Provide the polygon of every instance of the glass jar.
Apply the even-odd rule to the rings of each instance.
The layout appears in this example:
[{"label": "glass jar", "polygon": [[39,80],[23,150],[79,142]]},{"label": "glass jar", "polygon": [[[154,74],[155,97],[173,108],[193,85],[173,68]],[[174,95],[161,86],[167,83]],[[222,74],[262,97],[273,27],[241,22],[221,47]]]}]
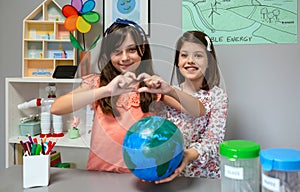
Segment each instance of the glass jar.
[{"label": "glass jar", "polygon": [[300,152],[299,150],[284,148],[272,148],[268,149],[260,151],[260,161],[262,169],[262,175],[261,179],[262,187],[262,192],[274,192],[272,191],[281,192],[300,192]]},{"label": "glass jar", "polygon": [[260,179],[259,159],[260,145],[252,141],[242,140],[228,140],[220,143],[221,167],[221,192],[260,192],[260,187],[259,183]]}]

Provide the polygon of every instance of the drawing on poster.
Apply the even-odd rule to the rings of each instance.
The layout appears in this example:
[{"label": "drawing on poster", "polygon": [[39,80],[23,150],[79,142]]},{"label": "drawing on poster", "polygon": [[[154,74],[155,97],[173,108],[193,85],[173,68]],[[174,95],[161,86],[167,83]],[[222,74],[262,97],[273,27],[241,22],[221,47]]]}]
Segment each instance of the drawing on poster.
[{"label": "drawing on poster", "polygon": [[149,23],[149,0],[110,0],[108,1],[103,1],[104,5],[104,29],[105,29],[112,24],[111,23],[117,19],[117,18],[121,18],[131,20],[141,25],[145,31],[147,35],[149,35],[149,31],[148,27]]},{"label": "drawing on poster", "polygon": [[204,32],[210,36],[215,44],[265,44],[288,43],[298,43],[297,34],[297,0],[226,0],[182,0],[182,31],[193,30],[199,30]]}]

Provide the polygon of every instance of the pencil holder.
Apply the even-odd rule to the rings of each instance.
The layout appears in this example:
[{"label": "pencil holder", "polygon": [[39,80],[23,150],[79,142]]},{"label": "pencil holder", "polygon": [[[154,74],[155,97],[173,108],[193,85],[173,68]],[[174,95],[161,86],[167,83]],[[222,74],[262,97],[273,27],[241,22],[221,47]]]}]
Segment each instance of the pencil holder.
[{"label": "pencil holder", "polygon": [[26,188],[44,186],[48,186],[50,178],[50,159],[49,155],[33,155],[31,156],[23,156],[23,187]]}]

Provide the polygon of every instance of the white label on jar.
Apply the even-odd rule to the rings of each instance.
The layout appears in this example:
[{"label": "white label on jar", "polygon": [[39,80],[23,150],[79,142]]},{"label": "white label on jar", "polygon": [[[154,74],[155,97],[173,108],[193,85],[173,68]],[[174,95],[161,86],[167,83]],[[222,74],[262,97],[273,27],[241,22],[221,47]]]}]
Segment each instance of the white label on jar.
[{"label": "white label on jar", "polygon": [[225,172],[224,173],[225,177],[238,180],[243,180],[244,173],[242,172],[244,171],[243,168],[239,167],[233,167],[226,165],[224,167]]},{"label": "white label on jar", "polygon": [[263,174],[262,175],[262,186],[267,189],[273,191],[280,191],[280,179],[270,177]]}]

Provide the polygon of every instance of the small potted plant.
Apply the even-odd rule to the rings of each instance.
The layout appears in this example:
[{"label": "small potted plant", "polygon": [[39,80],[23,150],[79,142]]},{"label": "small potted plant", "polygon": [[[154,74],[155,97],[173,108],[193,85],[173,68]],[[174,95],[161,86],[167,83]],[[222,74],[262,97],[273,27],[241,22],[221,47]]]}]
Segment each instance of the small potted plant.
[{"label": "small potted plant", "polygon": [[73,116],[72,121],[72,129],[71,127],[68,131],[70,140],[71,139],[74,139],[79,137],[79,131],[78,126],[80,122],[80,118],[75,116]]}]

